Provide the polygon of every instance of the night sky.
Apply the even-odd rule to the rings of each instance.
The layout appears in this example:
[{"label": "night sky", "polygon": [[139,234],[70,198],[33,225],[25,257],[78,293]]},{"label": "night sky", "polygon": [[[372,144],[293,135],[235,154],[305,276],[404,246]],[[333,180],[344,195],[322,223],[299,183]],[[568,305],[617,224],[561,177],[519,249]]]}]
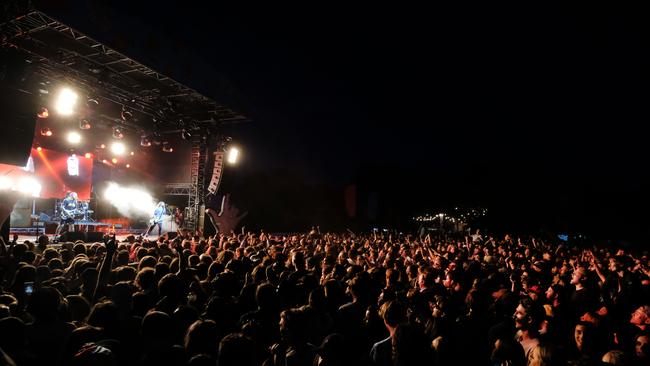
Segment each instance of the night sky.
[{"label": "night sky", "polygon": [[[115,1],[93,2],[68,1],[43,9],[63,22],[245,114],[253,121],[227,130],[244,149],[244,162],[236,170],[227,171],[223,188],[249,211],[248,227],[261,227],[261,221],[278,230],[301,229],[317,223],[334,228],[404,225],[412,215],[459,204],[488,207],[494,230],[539,230],[582,232],[609,238],[638,238],[648,234],[648,185],[646,136],[650,31],[638,8],[569,5],[557,8],[503,5],[412,7],[405,5],[353,6],[349,4],[243,4],[236,9],[218,5],[214,10],[196,2],[186,8],[154,2]],[[348,218],[343,208],[343,189],[351,184],[357,186],[357,218]]]}]

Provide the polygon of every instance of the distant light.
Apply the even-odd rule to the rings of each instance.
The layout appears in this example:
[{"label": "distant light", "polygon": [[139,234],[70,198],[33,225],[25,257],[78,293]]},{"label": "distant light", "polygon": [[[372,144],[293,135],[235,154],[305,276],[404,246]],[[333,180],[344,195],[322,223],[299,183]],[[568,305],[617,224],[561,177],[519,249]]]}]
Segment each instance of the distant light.
[{"label": "distant light", "polygon": [[35,149],[39,152],[43,151],[42,150],[42,146],[41,148],[40,146]]},{"label": "distant light", "polygon": [[42,128],[40,132],[42,136],[51,137],[53,134],[52,130],[48,127]]},{"label": "distant light", "polygon": [[165,152],[169,152],[169,153],[173,152],[173,148],[169,146],[168,142],[164,141],[163,144],[162,151]]},{"label": "distant light", "polygon": [[112,158],[112,162],[113,164],[117,164],[118,160],[116,158]]},{"label": "distant light", "polygon": [[131,150],[130,155],[133,156],[135,155],[133,150],[132,152]]},{"label": "distant light", "polygon": [[101,149],[105,149],[106,147],[106,145],[105,144],[101,144],[100,147]]},{"label": "distant light", "polygon": [[56,101],[56,108],[57,112],[63,115],[69,115],[73,114],[75,105],[77,100],[78,96],[75,92],[68,88],[63,88],[59,93],[58,97]]},{"label": "distant light", "polygon": [[130,168],[130,164],[126,164],[126,168]]},{"label": "distant light", "polygon": [[72,131],[73,132],[69,132],[67,136],[67,140],[69,143],[76,144],[80,142],[81,140],[81,136],[79,133]]},{"label": "distant light", "polygon": [[228,155],[227,159],[228,163],[232,164],[236,164],[238,160],[239,152],[239,150],[235,147],[231,147],[230,149],[229,147]]},{"label": "distant light", "polygon": [[47,108],[44,107],[43,106],[37,114],[37,117],[43,119],[45,119],[49,117],[49,112]]},{"label": "distant light", "polygon": [[114,142],[111,146],[111,151],[116,154],[118,155],[122,155],[124,154],[126,150],[126,146],[123,143],[119,142]]},{"label": "distant light", "polygon": [[83,156],[86,156],[84,157],[88,159],[92,158],[92,154],[91,153],[87,153]]},{"label": "distant light", "polygon": [[102,163],[107,164],[108,162],[105,158],[104,160],[103,158]]}]

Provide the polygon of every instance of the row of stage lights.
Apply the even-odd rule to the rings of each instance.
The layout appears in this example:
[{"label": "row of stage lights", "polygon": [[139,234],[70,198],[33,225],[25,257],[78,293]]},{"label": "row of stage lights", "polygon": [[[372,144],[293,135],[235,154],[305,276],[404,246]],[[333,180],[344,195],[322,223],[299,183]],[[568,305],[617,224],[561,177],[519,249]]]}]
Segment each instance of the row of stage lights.
[{"label": "row of stage lights", "polygon": [[[64,88],[60,90],[55,101],[54,108],[59,115],[66,116],[70,116],[74,114],[78,98],[78,94],[68,88]],[[162,152],[173,152],[174,150],[166,140],[160,138],[154,134],[154,136],[141,135],[140,144],[143,147],[149,147],[153,144],[162,145]],[[81,142],[81,134],[75,131],[70,131],[66,136],[66,140],[71,144],[75,145]],[[120,140],[124,138],[124,133],[122,127],[115,125],[112,129],[112,135],[114,139]],[[88,130],[92,128],[90,120],[85,117],[79,118],[79,128],[82,130]],[[37,114],[37,118],[46,119],[51,115],[47,108],[42,107]],[[45,137],[52,137],[54,134],[51,128],[46,126],[40,130],[40,134]],[[94,99],[89,99],[85,105],[91,110],[95,109],[100,103]],[[132,113],[123,109],[121,113],[121,118],[126,122],[133,118]]]},{"label": "row of stage lights", "polygon": [[[62,88],[57,96],[54,106],[57,113],[63,116],[72,116],[75,112],[75,106],[79,97],[77,93],[68,88]],[[152,135],[142,135],[140,142],[141,147],[149,147],[153,145],[161,145],[161,151],[169,153],[175,151],[169,142],[155,133]],[[122,127],[115,125],[112,129],[112,136],[116,141],[112,143],[110,148],[112,153],[118,156],[124,155],[127,149],[124,143],[120,142],[124,137],[124,133]],[[236,164],[240,155],[240,151],[236,147],[232,146],[228,148],[227,162],[231,164]],[[76,145],[80,143],[82,139],[81,133],[75,131],[69,131],[66,136],[66,141],[72,145]],[[79,121],[79,128],[82,130],[88,130],[92,128],[89,118],[83,117]],[[133,114],[127,110],[123,109],[121,113],[121,118],[126,122],[132,120]],[[37,114],[40,119],[47,119],[49,116],[49,110],[43,106]],[[89,110],[94,110],[100,103],[94,99],[89,99],[86,104]],[[40,132],[42,136],[49,137],[54,135],[53,131],[48,127],[44,127]],[[182,136],[185,140],[192,136],[183,128]],[[113,157],[111,161],[115,164],[117,163],[117,158]],[[91,158],[92,154],[86,153],[85,158]],[[98,146],[102,149],[106,148],[105,143]],[[102,160],[103,163],[108,163],[108,160]],[[129,155],[134,155],[133,150]],[[129,168],[129,164],[124,165]]]}]

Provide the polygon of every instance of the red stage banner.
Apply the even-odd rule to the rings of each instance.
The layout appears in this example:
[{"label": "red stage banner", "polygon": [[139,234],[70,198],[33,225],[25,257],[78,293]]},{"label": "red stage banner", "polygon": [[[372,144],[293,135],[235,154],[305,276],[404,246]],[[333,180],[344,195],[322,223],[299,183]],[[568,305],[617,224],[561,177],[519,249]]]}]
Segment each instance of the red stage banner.
[{"label": "red stage banner", "polygon": [[68,154],[46,149],[42,149],[39,151],[32,149],[31,155],[33,163],[33,171],[42,188],[40,198],[56,198],[63,199],[68,191],[73,191],[77,193],[79,200],[90,200],[91,196],[93,162],[93,158],[86,158],[82,155]]}]

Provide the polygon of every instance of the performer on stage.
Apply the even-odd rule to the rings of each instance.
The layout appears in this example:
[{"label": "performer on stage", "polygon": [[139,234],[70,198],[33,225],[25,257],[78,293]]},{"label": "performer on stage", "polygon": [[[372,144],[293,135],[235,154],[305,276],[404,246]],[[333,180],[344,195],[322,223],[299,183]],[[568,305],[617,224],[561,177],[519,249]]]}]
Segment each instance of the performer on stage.
[{"label": "performer on stage", "polygon": [[61,203],[60,208],[61,209],[59,226],[57,227],[56,234],[60,236],[64,233],[70,231],[70,227],[74,228],[74,217],[78,209],[79,204],[77,199],[78,197],[76,192],[68,192],[66,196]]},{"label": "performer on stage", "polygon": [[179,229],[182,229],[184,225],[184,217],[183,210],[182,210],[178,207],[177,207],[174,212],[174,219],[176,224]]},{"label": "performer on stage", "polygon": [[149,236],[150,232],[158,225],[158,236],[162,235],[161,234],[163,218],[166,213],[166,207],[164,202],[160,201],[156,207],[155,212],[154,210],[153,216],[150,220],[150,225],[145,235],[145,237]]}]

